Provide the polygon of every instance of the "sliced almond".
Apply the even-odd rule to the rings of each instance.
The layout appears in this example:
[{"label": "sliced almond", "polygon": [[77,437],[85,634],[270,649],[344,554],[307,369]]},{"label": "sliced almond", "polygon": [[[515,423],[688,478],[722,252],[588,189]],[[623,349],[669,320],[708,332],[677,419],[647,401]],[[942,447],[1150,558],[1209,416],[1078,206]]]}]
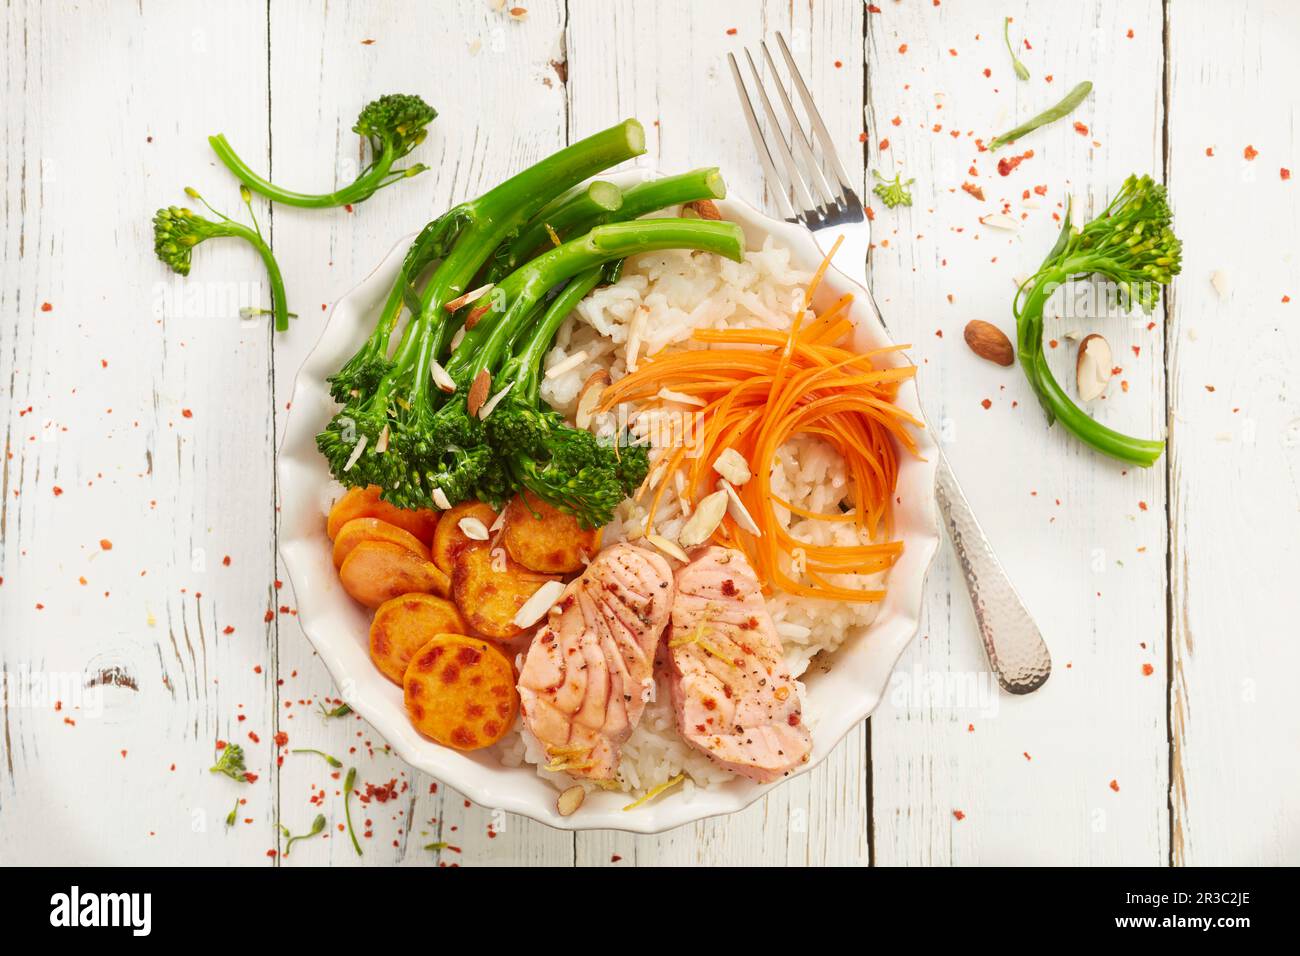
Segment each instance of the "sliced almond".
[{"label": "sliced almond", "polygon": [[607,371],[599,370],[590,375],[581,388],[578,396],[575,417],[575,423],[579,429],[588,429],[591,425],[605,389],[611,382],[610,376]]},{"label": "sliced almond", "polygon": [[455,382],[443,367],[438,362],[434,361],[430,365],[431,376],[434,383],[444,393],[454,393],[456,389]]},{"label": "sliced almond", "polygon": [[464,329],[469,330],[473,329],[481,319],[491,308],[491,303],[474,308],[467,316],[464,325]]},{"label": "sliced almond", "polygon": [[482,420],[486,420],[489,416],[511,390],[515,382],[511,382],[493,396],[481,409],[478,416]]},{"label": "sliced almond", "polygon": [[495,287],[491,282],[478,288],[465,293],[461,296],[448,302],[444,307],[448,313],[453,313],[490,292]]},{"label": "sliced almond", "polygon": [[390,434],[390,425],[386,423],[376,441],[375,449],[377,454],[382,454],[386,452],[388,447]]},{"label": "sliced almond", "polygon": [[480,519],[471,516],[460,519],[458,523],[458,527],[469,539],[477,541],[484,541],[489,540],[490,535],[489,530]]},{"label": "sliced almond", "polygon": [[646,540],[655,547],[669,556],[683,562],[689,562],[688,556],[682,548],[674,542],[658,534],[647,534]]},{"label": "sliced almond", "polygon": [[1083,338],[1080,342],[1076,364],[1076,373],[1079,397],[1083,402],[1091,401],[1103,395],[1112,374],[1113,358],[1111,349],[1107,341],[1101,335],[1093,333]]},{"label": "sliced almond", "polygon": [[351,470],[359,459],[367,443],[367,435],[361,434],[343,469],[345,473]]},{"label": "sliced almond", "polygon": [[561,792],[556,800],[557,812],[564,817],[571,815],[581,807],[585,799],[585,791],[582,786],[574,785]]},{"label": "sliced almond", "polygon": [[697,407],[703,407],[708,404],[701,398],[666,388],[660,388],[656,396],[668,401],[670,401]]},{"label": "sliced almond", "polygon": [[1005,367],[1011,366],[1014,362],[1014,350],[1008,337],[997,326],[982,320],[972,320],[966,326],[964,332],[965,341],[974,353],[983,358]]},{"label": "sliced almond", "polygon": [[1230,295],[1231,289],[1231,283],[1228,273],[1224,270],[1217,270],[1210,275],[1210,281],[1219,299],[1225,299]]},{"label": "sliced almond", "polygon": [[464,326],[463,326],[456,331],[449,344],[449,348],[453,353],[463,340],[467,331]]},{"label": "sliced almond", "polygon": [[1000,213],[994,213],[979,217],[979,221],[983,224],[990,227],[1008,231],[1018,231],[1020,227],[1020,221],[1010,216]]},{"label": "sliced almond", "polygon": [[756,537],[761,537],[762,531],[731,484],[724,479],[718,483],[727,497],[727,512],[742,530]]},{"label": "sliced almond", "polygon": [[491,382],[491,376],[485,369],[480,371],[474,380],[470,388],[467,400],[467,411],[470,416],[475,416],[488,398]]},{"label": "sliced almond", "polygon": [[442,510],[449,510],[452,506],[444,490],[439,487],[435,487],[431,496],[433,501],[438,508]]},{"label": "sliced almond", "polygon": [[506,509],[503,508],[491,526],[488,531],[493,534],[501,530],[504,526],[506,519]]},{"label": "sliced almond", "polygon": [[543,618],[551,607],[562,595],[565,587],[561,581],[546,581],[520,608],[512,620],[515,626],[522,628],[531,627]]},{"label": "sliced almond", "polygon": [[685,207],[696,212],[700,219],[715,221],[721,221],[722,217],[717,206],[712,200],[705,199],[688,203]]},{"label": "sliced almond", "polygon": [[627,341],[625,347],[625,361],[626,369],[629,374],[636,371],[638,367],[638,358],[648,311],[646,307],[640,306],[630,323]]},{"label": "sliced almond", "polygon": [[686,523],[679,535],[679,543],[684,547],[689,548],[707,542],[719,526],[728,509],[728,493],[724,490],[712,493],[700,501],[691,517]]},{"label": "sliced almond", "polygon": [[548,379],[557,378],[581,366],[588,359],[588,354],[584,349],[572,354],[560,362],[545,371],[544,375]]},{"label": "sliced almond", "polygon": [[744,456],[733,448],[728,448],[719,455],[713,465],[713,470],[733,485],[738,486],[744,485],[752,476],[748,463]]}]

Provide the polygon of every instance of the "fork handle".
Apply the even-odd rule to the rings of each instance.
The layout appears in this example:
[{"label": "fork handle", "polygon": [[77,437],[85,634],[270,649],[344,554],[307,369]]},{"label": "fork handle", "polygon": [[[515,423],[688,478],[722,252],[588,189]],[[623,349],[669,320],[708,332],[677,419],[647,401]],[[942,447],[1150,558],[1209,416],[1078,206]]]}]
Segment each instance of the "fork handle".
[{"label": "fork handle", "polygon": [[939,451],[936,490],[936,497],[960,566],[980,633],[990,664],[1001,687],[1011,694],[1027,694],[1041,687],[1051,674],[1051,657],[1040,631],[1015,589],[981,528],[944,455]]},{"label": "fork handle", "polygon": [[[1051,657],[1040,631],[997,558],[942,452],[936,448],[938,463],[935,496],[957,556],[988,660],[1001,687],[1011,694],[1027,694],[1041,687],[1051,674]],[[866,302],[884,326],[883,318],[866,281],[866,259],[869,246],[869,231],[863,223],[819,230],[813,238],[826,251],[838,235],[843,237],[833,267],[863,288]]]}]

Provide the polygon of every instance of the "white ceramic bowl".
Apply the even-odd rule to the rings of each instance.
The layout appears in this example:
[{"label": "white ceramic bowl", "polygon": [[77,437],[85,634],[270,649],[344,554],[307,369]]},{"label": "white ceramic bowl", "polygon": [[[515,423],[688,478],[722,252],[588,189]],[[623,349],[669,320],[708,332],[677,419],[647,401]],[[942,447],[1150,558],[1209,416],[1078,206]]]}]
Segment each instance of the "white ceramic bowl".
[{"label": "white ceramic bowl", "polygon": [[[772,787],[737,778],[714,788],[671,791],[630,813],[621,809],[630,800],[625,793],[592,792],[578,812],[565,818],[556,811],[557,790],[537,776],[532,766],[506,768],[489,752],[463,753],[431,742],[416,732],[405,713],[402,690],[374,668],[367,649],[370,613],[344,594],[333,566],[323,511],[332,481],[313,440],[336,410],[325,383],[368,335],[412,236],[396,245],[377,268],[333,307],[319,341],[298,373],[277,466],[282,497],[280,549],[296,599],[299,622],[339,686],[342,697],[383,736],[401,758],[482,805],[517,813],[561,829],[614,829],[654,834],[699,819],[741,810]],[[805,675],[810,707],[817,714],[811,758],[797,773],[808,772],[826,757],[850,729],[873,711],[883,695],[895,662],[917,631],[925,577],[938,545],[934,492],[936,461],[932,439],[924,431],[917,436],[922,459],[901,455],[894,533],[906,546],[888,578],[888,593],[876,620],[865,637],[845,643],[836,653],[833,669]],[[794,265],[811,273],[823,257],[807,229],[766,216],[741,200],[728,199],[718,204],[725,218],[742,225],[751,248],[770,235],[790,248]],[[820,285],[815,305],[821,307],[850,291],[856,294],[850,317],[856,322],[856,347],[863,350],[892,344],[864,290],[832,268]],[[918,418],[922,416],[915,383],[908,380],[899,391],[898,404]],[[653,175],[649,169],[602,177],[627,186]]]}]

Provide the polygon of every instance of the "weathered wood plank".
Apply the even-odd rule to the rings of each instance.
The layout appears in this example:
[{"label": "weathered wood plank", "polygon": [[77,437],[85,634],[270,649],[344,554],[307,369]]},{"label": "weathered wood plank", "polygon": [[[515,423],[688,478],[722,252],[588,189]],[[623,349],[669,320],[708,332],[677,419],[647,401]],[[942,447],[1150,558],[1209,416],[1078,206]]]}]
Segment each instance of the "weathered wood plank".
[{"label": "weathered wood plank", "polygon": [[[233,5],[93,3],[80,6],[10,4],[0,16],[3,91],[0,328],[6,434],[0,518],[0,669],[9,679],[9,695],[0,710],[0,859],[33,863],[257,863],[274,843],[274,785],[269,727],[273,703],[267,648],[273,554],[265,533],[273,524],[269,332],[264,322],[240,322],[239,306],[267,304],[263,270],[254,252],[240,242],[216,241],[197,250],[191,278],[174,277],[153,257],[150,215],[160,205],[190,205],[181,188],[193,184],[233,216],[240,203],[229,178],[212,168],[205,135],[241,110],[258,116],[266,101],[264,7],[253,2]],[[259,780],[250,787],[207,773],[216,738],[242,742]],[[267,156],[266,124],[249,123],[240,142],[254,160]],[[57,682],[48,699],[23,697],[19,682],[31,672]],[[234,829],[223,826],[237,795],[247,799]],[[221,83],[189,80],[219,74]]]},{"label": "weathered wood plank", "polygon": [[[1060,228],[1052,215],[1071,188],[1085,217],[1100,211],[1128,173],[1161,171],[1161,5],[1152,3],[1048,5],[883,4],[868,20],[870,162],[874,168],[915,178],[913,206],[888,210],[875,200],[874,288],[896,338],[914,343],[922,398],[954,469],[1053,651],[1054,674],[1044,689],[1025,699],[1010,699],[994,690],[951,552],[945,547],[931,572],[922,636],[900,663],[891,696],[871,721],[876,857],[881,864],[1064,863],[1162,863],[1167,856],[1165,685],[1164,471],[1121,468],[1097,456],[1045,421],[1021,373],[977,360],[961,339],[965,322],[980,317],[1011,331],[1012,276],[1032,274]],[[1152,435],[1164,427],[1162,343],[1158,325],[1115,318],[1048,320],[1054,371],[1073,393],[1074,347],[1065,332],[1104,330],[1124,371],[1093,413],[1114,427]],[[1004,154],[1035,153],[1005,179],[996,170],[996,158],[975,146],[1049,105],[1084,78],[1096,81],[1095,94],[1072,119],[1035,133]],[[1020,49],[1032,80],[1017,82],[1001,36],[1003,15],[1014,15],[1013,36],[1027,38],[1032,49]],[[1025,222],[1018,235],[980,226],[977,216],[1003,209]],[[982,187],[986,202],[966,194],[963,182]],[[1071,129],[1074,119],[1090,127],[1086,137]]]},{"label": "weathered wood plank", "polygon": [[[1292,311],[1300,284],[1293,255],[1300,237],[1300,196],[1281,170],[1300,163],[1298,145],[1300,67],[1294,52],[1300,13],[1292,3],[1255,2],[1230,5],[1197,2],[1170,4],[1169,180],[1185,259],[1167,335],[1170,350],[1172,647],[1171,732],[1172,752],[1172,860],[1177,865],[1294,865],[1300,861],[1300,765],[1295,758],[1300,719],[1293,705],[1292,677],[1300,666],[1294,623],[1300,611],[1293,570],[1300,564],[1300,520],[1295,479],[1300,461],[1300,412],[1293,386],[1300,336]],[[1230,285],[1221,298],[1209,281],[1220,270]]]}]

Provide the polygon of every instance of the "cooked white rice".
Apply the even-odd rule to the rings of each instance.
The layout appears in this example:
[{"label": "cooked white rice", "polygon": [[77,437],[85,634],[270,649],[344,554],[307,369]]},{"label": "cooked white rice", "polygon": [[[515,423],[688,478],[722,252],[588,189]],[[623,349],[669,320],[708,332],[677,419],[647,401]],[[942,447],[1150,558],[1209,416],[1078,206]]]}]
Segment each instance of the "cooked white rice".
[{"label": "cooked white rice", "polygon": [[[768,239],[762,249],[750,250],[741,264],[705,252],[663,251],[628,259],[619,282],[593,291],[564,323],[545,362],[546,369],[566,368],[562,373],[542,380],[541,395],[559,411],[572,416],[580,388],[592,373],[604,369],[617,381],[638,364],[665,347],[704,347],[689,340],[695,328],[761,327],[788,330],[812,275],[791,267],[789,251]],[[630,739],[624,745],[615,789],[639,794],[685,772],[687,790],[733,778],[679,738],[667,683],[657,678],[656,695]],[[845,640],[868,629],[878,606],[803,599],[778,592],[767,600],[793,677],[803,674],[816,654],[838,648]],[[844,462],[830,446],[815,437],[797,436],[781,448],[772,476],[773,491],[784,499],[812,512],[833,513],[850,490]],[[517,730],[496,746],[505,765],[535,764],[540,775],[562,789],[575,782],[565,774],[545,771],[546,753],[520,722]],[[816,544],[864,544],[855,525],[794,518],[778,507],[777,516],[795,538]],[[647,515],[643,506],[625,500],[602,539],[605,544],[641,537]],[[675,540],[686,519],[671,482],[656,516],[655,532]],[[844,575],[832,579],[840,585],[862,588],[882,587],[884,573],[870,576]],[[804,721],[815,733],[816,717],[805,704]]]}]

